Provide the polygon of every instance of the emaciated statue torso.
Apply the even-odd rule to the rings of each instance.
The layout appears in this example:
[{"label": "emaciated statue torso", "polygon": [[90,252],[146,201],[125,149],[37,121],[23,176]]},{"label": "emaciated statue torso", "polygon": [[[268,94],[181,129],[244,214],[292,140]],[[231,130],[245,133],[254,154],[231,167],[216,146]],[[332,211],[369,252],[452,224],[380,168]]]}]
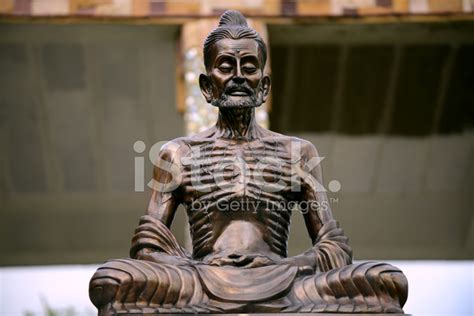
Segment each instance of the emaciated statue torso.
[{"label": "emaciated statue torso", "polygon": [[[291,211],[285,208],[289,201],[295,200],[297,194],[291,191],[292,165],[300,161],[291,161],[291,155],[287,147],[288,137],[269,137],[256,140],[235,140],[231,141],[200,136],[183,141],[183,148],[187,148],[185,155],[191,163],[183,166],[183,177],[181,190],[188,214],[193,244],[193,257],[208,262],[218,257],[259,254],[278,260],[287,256],[287,248]],[[261,179],[252,175],[259,171],[258,163],[262,164],[266,158],[274,158],[284,165],[265,164]],[[274,193],[263,190],[263,185],[275,183],[279,180],[283,181],[284,190]],[[192,186],[193,180],[202,182],[201,186]],[[206,177],[213,180],[206,183]]]},{"label": "emaciated statue torso", "polygon": [[[269,92],[270,80],[263,72],[266,56],[265,45],[257,33],[246,25],[245,18],[237,11],[226,11],[219,25],[207,38],[204,51],[207,74],[200,77],[201,91],[208,102],[219,108],[219,118],[215,126],[197,135],[175,139],[161,149],[155,168],[153,191],[149,206],[133,236],[129,259],[110,260],[98,269],[90,282],[90,297],[102,315],[127,313],[334,312],[403,312],[402,308],[407,298],[407,281],[402,272],[391,265],[372,262],[352,264],[352,251],[342,230],[334,219],[323,187],[319,155],[312,144],[304,140],[275,133],[258,126],[255,121],[255,108],[265,102]],[[299,256],[286,257],[291,214],[303,217],[313,246]],[[191,255],[179,245],[169,229],[179,204],[185,205],[189,220],[193,250]]]}]

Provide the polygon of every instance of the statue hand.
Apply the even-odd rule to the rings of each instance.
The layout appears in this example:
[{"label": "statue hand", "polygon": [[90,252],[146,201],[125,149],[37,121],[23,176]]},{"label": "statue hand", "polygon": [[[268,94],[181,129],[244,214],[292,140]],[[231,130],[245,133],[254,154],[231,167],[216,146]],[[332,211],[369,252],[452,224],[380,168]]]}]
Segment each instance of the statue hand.
[{"label": "statue hand", "polygon": [[273,260],[265,256],[257,255],[229,255],[231,256],[217,257],[213,258],[207,262],[211,265],[222,266],[232,266],[244,268],[252,268],[274,264]]},{"label": "statue hand", "polygon": [[249,263],[243,266],[245,268],[254,268],[263,266],[267,266],[275,263],[274,262],[274,261],[268,257],[264,256],[262,256],[256,255],[258,256],[253,256],[249,262]]},{"label": "statue hand", "polygon": [[298,267],[299,274],[314,274],[317,268],[316,257],[313,255],[302,254],[297,256],[285,258],[280,261],[279,263],[287,264]]},{"label": "statue hand", "polygon": [[140,260],[144,260],[159,263],[174,265],[186,265],[193,264],[193,260],[192,260],[185,258],[173,256],[162,252],[154,251],[150,249],[141,249],[137,254],[137,259]]},{"label": "statue hand", "polygon": [[219,266],[234,265],[234,259],[226,257],[216,257],[212,258],[209,258],[209,261],[208,259],[207,264],[215,266]]}]

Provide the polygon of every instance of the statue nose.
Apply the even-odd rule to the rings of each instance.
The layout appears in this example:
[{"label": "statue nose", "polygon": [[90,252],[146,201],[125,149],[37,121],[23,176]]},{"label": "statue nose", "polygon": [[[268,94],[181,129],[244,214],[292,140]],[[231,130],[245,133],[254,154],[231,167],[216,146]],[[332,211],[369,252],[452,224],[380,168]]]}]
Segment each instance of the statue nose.
[{"label": "statue nose", "polygon": [[240,84],[244,83],[245,82],[245,78],[238,73],[238,74],[235,75],[232,79],[235,83]]}]

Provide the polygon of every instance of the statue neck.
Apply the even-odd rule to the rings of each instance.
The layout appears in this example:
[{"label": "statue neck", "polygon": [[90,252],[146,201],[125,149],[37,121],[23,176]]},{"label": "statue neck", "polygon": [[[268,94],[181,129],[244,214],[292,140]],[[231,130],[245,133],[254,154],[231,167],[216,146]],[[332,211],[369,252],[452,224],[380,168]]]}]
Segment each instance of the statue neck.
[{"label": "statue neck", "polygon": [[240,138],[253,139],[257,138],[258,125],[255,119],[255,108],[229,108],[231,109],[220,108],[218,118],[216,125],[217,130],[220,132],[220,136],[226,138]]}]

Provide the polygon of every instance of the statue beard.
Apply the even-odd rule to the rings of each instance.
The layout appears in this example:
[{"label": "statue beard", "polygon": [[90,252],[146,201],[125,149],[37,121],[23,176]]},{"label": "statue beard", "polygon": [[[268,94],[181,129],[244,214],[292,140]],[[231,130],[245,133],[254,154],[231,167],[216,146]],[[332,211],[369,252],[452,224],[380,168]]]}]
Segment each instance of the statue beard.
[{"label": "statue beard", "polygon": [[[246,83],[242,84],[229,83],[226,87],[220,97],[220,98],[211,100],[211,104],[219,108],[253,108],[258,107],[264,103],[263,98],[263,93],[261,87],[261,82],[255,90],[250,88]],[[236,89],[245,90],[249,95],[240,97],[236,100],[229,94]]]}]

